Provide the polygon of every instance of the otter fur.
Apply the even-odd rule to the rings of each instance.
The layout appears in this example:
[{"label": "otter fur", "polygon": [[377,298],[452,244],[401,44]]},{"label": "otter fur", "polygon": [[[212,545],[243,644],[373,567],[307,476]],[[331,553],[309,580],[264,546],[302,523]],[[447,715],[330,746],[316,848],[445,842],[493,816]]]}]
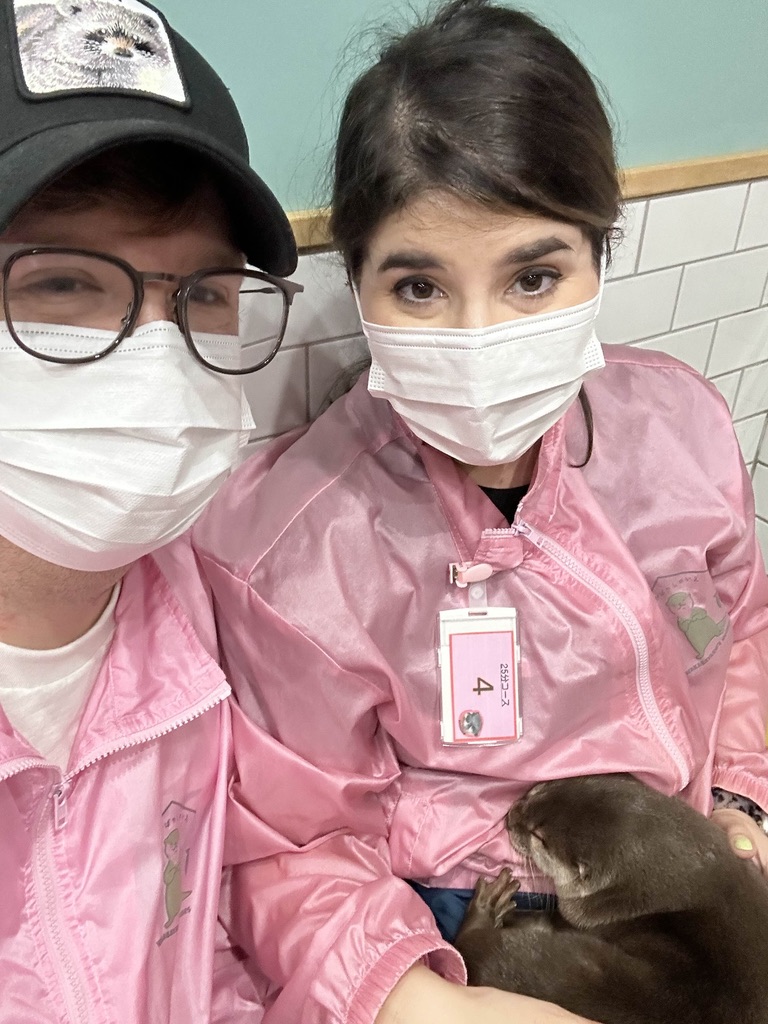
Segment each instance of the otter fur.
[{"label": "otter fur", "polygon": [[724,831],[680,800],[660,794],[629,775],[607,775],[558,780],[537,785],[507,813],[507,826],[512,844],[554,880],[559,906],[554,912],[514,912],[514,895],[519,886],[507,868],[494,880],[480,880],[455,944],[466,960],[470,984],[491,986],[545,1000],[602,1024],[768,1024],[768,884],[753,864],[734,855]]}]

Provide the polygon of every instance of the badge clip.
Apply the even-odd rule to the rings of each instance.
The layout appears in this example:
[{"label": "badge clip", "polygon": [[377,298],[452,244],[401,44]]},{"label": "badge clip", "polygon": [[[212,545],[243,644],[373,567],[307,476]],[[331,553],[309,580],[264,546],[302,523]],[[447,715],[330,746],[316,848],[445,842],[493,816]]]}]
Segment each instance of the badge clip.
[{"label": "badge clip", "polygon": [[449,563],[449,580],[451,584],[463,589],[473,583],[485,582],[494,574],[494,570],[492,566],[486,563],[476,563],[467,562],[463,563]]}]

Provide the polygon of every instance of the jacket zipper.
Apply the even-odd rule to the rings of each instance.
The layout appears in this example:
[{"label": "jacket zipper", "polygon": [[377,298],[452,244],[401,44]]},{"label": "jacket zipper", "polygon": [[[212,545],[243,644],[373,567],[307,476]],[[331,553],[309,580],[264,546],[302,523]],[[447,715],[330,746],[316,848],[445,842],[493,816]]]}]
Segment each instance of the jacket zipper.
[{"label": "jacket zipper", "polygon": [[[227,698],[231,691],[228,685],[219,689],[206,705],[145,736],[116,745],[98,756],[83,764],[56,784],[49,793],[53,803],[53,823],[48,816],[48,800],[43,801],[38,820],[34,860],[34,877],[48,941],[55,951],[53,967],[60,979],[59,986],[66,1002],[68,1018],[75,1024],[89,1024],[90,1018],[86,994],[87,984],[76,966],[77,958],[71,943],[67,941],[66,928],[61,915],[57,895],[55,866],[53,862],[52,840],[55,833],[67,825],[67,794],[72,780],[76,775],[109,756],[160,738],[185,725],[211,710]],[[52,767],[37,759],[30,759],[19,762],[15,769],[0,778],[8,778],[32,767]]]},{"label": "jacket zipper", "polygon": [[76,776],[97,763],[115,754],[159,739],[188,724],[214,708],[230,695],[231,689],[227,683],[211,699],[207,704],[161,728],[144,735],[113,746],[92,759],[81,764],[72,772],[63,777],[62,783],[56,786],[52,792],[54,804],[54,818],[57,830],[66,826],[68,813],[67,796],[72,781]]},{"label": "jacket zipper", "polygon": [[34,877],[47,942],[54,951],[53,968],[59,978],[59,991],[63,996],[67,1011],[67,1019],[76,1024],[87,1024],[90,1020],[86,996],[86,986],[76,967],[76,956],[71,944],[67,940],[66,932],[63,926],[57,895],[55,870],[50,870],[53,862],[52,839],[54,828],[48,816],[48,803],[46,799],[39,814],[34,859]]},{"label": "jacket zipper", "polygon": [[535,546],[549,555],[604,602],[612,608],[622,623],[634,647],[636,659],[636,680],[638,692],[646,715],[652,727],[678,772],[682,789],[690,782],[690,771],[683,755],[669,730],[657,705],[650,678],[648,646],[640,623],[630,608],[609,586],[572,556],[568,551],[527,523],[520,521],[514,524],[510,531],[497,531],[501,533],[511,532],[527,537]]}]

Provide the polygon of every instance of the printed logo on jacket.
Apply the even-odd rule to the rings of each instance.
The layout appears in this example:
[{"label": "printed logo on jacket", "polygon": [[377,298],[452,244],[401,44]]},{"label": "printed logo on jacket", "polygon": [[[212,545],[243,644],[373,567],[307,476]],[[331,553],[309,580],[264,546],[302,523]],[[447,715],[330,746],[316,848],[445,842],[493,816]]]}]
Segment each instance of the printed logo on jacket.
[{"label": "printed logo on jacket", "polygon": [[185,881],[189,870],[195,811],[173,800],[165,809],[162,816],[162,844],[164,864],[162,875],[164,895],[165,919],[161,935],[156,944],[160,946],[178,932],[181,919],[191,912],[190,899],[193,891],[188,888]]},{"label": "printed logo on jacket", "polygon": [[680,632],[689,646],[694,660],[685,671],[689,674],[705,664],[716,654],[728,632],[730,620],[715,590],[714,583],[707,571],[690,571],[659,577],[653,585],[653,592],[668,617],[675,621]]}]

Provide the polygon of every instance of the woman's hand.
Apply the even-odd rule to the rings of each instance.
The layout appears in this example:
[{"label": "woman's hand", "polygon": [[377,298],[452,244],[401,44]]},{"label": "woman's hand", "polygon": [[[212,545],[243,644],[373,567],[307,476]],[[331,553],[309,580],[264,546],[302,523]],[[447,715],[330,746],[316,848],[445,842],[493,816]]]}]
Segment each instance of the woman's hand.
[{"label": "woman's hand", "polygon": [[721,808],[713,811],[711,820],[726,832],[733,852],[742,859],[751,859],[767,879],[768,877],[768,836],[748,814],[736,808]]},{"label": "woman's hand", "polygon": [[464,987],[445,980],[424,966],[418,965],[411,968],[401,979],[390,994],[376,1018],[375,1024],[511,1024],[592,1024],[552,1004],[491,988],[477,987]]}]

